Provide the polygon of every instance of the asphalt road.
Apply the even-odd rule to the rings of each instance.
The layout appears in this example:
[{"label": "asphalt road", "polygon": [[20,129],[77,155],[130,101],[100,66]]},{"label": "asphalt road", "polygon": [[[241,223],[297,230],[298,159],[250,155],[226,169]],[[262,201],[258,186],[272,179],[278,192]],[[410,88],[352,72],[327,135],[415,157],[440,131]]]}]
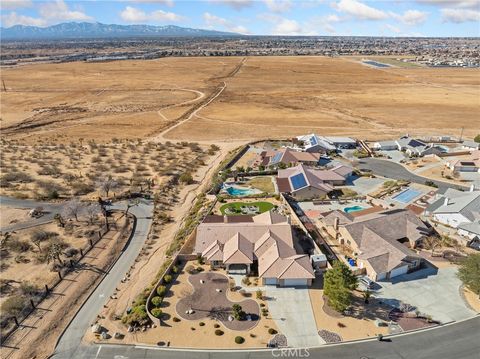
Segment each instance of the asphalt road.
[{"label": "asphalt road", "polygon": [[[128,270],[134,262],[140,251],[146,239],[149,232],[152,220],[153,204],[147,201],[141,200],[140,204],[131,208],[129,212],[136,216],[137,220],[134,234],[132,238],[118,260],[108,272],[106,276],[77,313],[61,337],[58,343],[53,357],[58,358],[80,358],[84,357],[83,350],[87,350],[92,347],[84,347],[81,343],[83,336],[93,322],[107,300],[109,296],[113,293],[117,285],[125,276]],[[121,203],[110,208],[117,209],[125,210],[126,204]]]},{"label": "asphalt road", "polygon": [[[217,350],[203,351],[155,348],[114,345],[95,345],[82,347],[75,358],[98,359],[148,359],[152,358],[163,359],[221,359],[225,358],[234,359],[271,359],[276,357],[338,359],[455,359],[478,359],[480,351],[480,316],[471,319],[432,329],[388,337],[383,343],[375,339],[365,341],[323,346],[309,349],[258,350],[226,351]],[[65,357],[57,355],[56,359]]]},{"label": "asphalt road", "polygon": [[449,183],[436,180],[432,180],[428,178],[417,175],[409,171],[402,165],[391,161],[373,158],[364,158],[359,161],[359,170],[370,170],[375,174],[381,176],[398,180],[404,180],[420,184],[425,184],[426,181],[432,181],[437,185],[440,193],[444,193],[447,188],[453,188],[467,190],[470,188],[466,186],[456,185]]},{"label": "asphalt road", "polygon": [[19,223],[13,224],[0,228],[1,232],[6,232],[13,231],[43,224],[49,222],[53,220],[56,213],[60,213],[64,205],[60,203],[52,203],[40,202],[32,200],[26,200],[3,196],[0,196],[0,206],[6,206],[16,208],[22,208],[31,209],[39,207],[43,207],[45,213],[42,217],[38,218],[33,218],[23,221]]}]

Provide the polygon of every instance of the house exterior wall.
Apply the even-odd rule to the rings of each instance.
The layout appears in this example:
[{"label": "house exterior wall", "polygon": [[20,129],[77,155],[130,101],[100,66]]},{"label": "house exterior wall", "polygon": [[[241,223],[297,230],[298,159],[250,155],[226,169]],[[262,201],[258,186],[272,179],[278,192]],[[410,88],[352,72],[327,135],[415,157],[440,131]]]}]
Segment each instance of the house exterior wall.
[{"label": "house exterior wall", "polygon": [[457,233],[462,236],[467,237],[470,239],[476,238],[477,234],[467,231],[463,229],[458,229],[458,231]]},{"label": "house exterior wall", "polygon": [[471,222],[465,217],[459,213],[438,213],[433,215],[434,219],[439,222],[450,226],[454,228],[457,228],[459,224],[467,222]]}]

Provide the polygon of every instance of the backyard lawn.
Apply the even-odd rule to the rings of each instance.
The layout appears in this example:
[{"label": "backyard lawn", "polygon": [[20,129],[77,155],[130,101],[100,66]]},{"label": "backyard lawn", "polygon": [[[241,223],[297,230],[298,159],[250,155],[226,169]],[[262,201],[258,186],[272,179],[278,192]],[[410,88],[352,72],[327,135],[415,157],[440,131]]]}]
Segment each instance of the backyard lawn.
[{"label": "backyard lawn", "polygon": [[[245,208],[257,207],[258,209],[257,214],[263,213],[271,210],[275,207],[272,203],[268,202],[247,202],[249,203],[241,202],[235,202],[231,203],[228,203],[221,206],[220,209],[222,215],[228,215],[251,214],[256,214],[254,213],[248,213],[242,212],[242,205]],[[232,209],[232,211],[225,211],[228,209]],[[234,213],[233,208],[235,211]]]},{"label": "backyard lawn", "polygon": [[275,191],[274,186],[272,182],[272,178],[269,176],[265,176],[267,177],[255,177],[249,180],[248,180],[247,184],[252,187],[256,188],[266,193],[275,193]]}]

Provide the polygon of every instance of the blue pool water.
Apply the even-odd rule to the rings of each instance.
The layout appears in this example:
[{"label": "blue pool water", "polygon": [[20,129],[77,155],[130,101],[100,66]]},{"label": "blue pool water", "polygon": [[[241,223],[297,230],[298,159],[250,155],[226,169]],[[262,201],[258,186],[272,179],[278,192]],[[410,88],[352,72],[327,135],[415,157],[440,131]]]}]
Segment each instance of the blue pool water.
[{"label": "blue pool water", "polygon": [[228,187],[227,189],[226,187],[226,191],[229,195],[236,196],[244,196],[254,194],[257,192],[254,190],[245,188],[245,189],[234,187]]},{"label": "blue pool water", "polygon": [[422,194],[422,192],[410,188],[393,197],[392,199],[403,203],[408,203],[412,201],[415,198]]},{"label": "blue pool water", "polygon": [[347,213],[359,211],[364,209],[365,208],[357,205],[354,206],[348,207],[346,207],[343,209],[345,213]]},{"label": "blue pool water", "polygon": [[363,63],[377,67],[382,68],[390,67],[390,65],[374,61],[369,60],[367,61],[363,61]]}]

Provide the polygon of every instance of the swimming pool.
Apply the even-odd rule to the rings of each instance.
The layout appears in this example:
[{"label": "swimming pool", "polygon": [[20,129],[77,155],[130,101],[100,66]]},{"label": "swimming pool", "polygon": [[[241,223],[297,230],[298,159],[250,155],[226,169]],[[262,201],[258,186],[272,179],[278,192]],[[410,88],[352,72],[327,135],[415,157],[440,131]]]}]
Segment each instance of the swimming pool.
[{"label": "swimming pool", "polygon": [[421,192],[410,188],[393,197],[391,198],[394,200],[399,201],[397,202],[407,203],[411,202],[413,199],[421,195],[423,193]]},{"label": "swimming pool", "polygon": [[234,196],[246,196],[256,194],[260,191],[257,190],[248,188],[236,187],[235,187],[231,186],[233,187],[228,187],[224,189],[229,195]]},{"label": "swimming pool", "polygon": [[364,209],[365,208],[357,205],[354,206],[348,207],[346,207],[342,210],[346,213],[349,213],[359,211]]}]

